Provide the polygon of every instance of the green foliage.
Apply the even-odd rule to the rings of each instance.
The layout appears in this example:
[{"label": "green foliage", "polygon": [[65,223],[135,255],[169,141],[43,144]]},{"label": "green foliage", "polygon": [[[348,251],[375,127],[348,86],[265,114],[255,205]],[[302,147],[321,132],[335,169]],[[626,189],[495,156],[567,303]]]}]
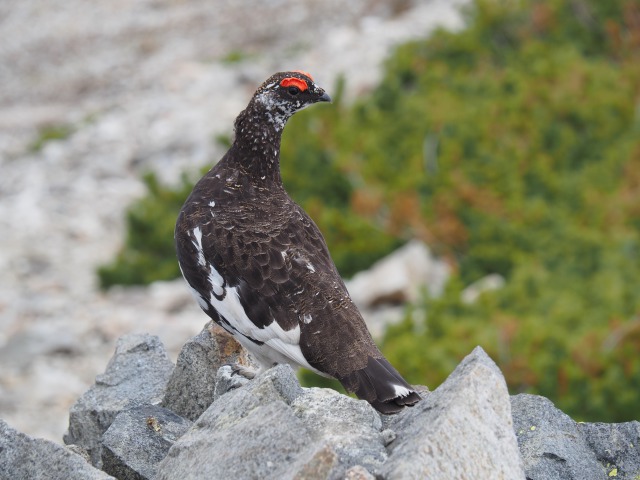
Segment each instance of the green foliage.
[{"label": "green foliage", "polygon": [[74,132],[74,128],[66,124],[52,124],[44,127],[40,129],[37,136],[30,144],[28,148],[30,152],[39,152],[44,146],[47,143],[54,140],[63,140],[69,137]]},{"label": "green foliage", "polygon": [[[422,238],[457,270],[442,299],[423,298],[403,323],[390,329],[383,343],[385,353],[410,381],[436,387],[474,346],[480,343],[499,364],[513,393],[524,391],[546,395],[574,418],[602,421],[621,421],[636,418],[640,385],[640,8],[636,1],[564,0],[476,0],[467,11],[468,28],[458,33],[438,32],[429,39],[400,46],[387,63],[384,79],[373,93],[348,106],[341,101],[341,85],[333,106],[319,106],[297,114],[284,131],[281,169],[287,189],[320,225],[343,276],[356,272],[409,238]],[[190,187],[186,183],[176,191],[154,186],[149,197],[130,211],[128,247],[119,258],[132,281],[148,281],[159,276],[154,269],[168,259],[175,264],[172,243],[173,221]],[[476,304],[466,305],[459,300],[463,287],[489,273],[500,273],[508,279],[505,289],[484,294]],[[175,268],[161,271],[165,277],[176,273]]]},{"label": "green foliage", "polygon": [[[386,354],[413,380],[437,385],[475,344],[481,344],[500,365],[513,392],[524,391],[546,395],[573,417],[592,420],[621,421],[636,418],[640,383],[640,189],[639,44],[638,6],[632,2],[501,2],[476,1],[467,31],[456,34],[441,32],[432,39],[400,47],[388,63],[387,77],[375,93],[366,120],[394,115],[394,130],[412,129],[403,113],[410,111],[438,142],[436,164],[429,176],[413,175],[412,189],[421,192],[422,217],[431,233],[430,242],[457,265],[457,274],[442,299],[424,299],[417,311],[426,313],[425,319],[410,319],[388,331],[384,344]],[[459,298],[464,285],[494,271],[507,277],[507,286],[498,292],[486,293],[476,305],[464,305]]]},{"label": "green foliage", "polygon": [[253,56],[252,55],[241,50],[236,49],[229,52],[220,60],[224,64],[230,65],[240,63],[249,59]]}]

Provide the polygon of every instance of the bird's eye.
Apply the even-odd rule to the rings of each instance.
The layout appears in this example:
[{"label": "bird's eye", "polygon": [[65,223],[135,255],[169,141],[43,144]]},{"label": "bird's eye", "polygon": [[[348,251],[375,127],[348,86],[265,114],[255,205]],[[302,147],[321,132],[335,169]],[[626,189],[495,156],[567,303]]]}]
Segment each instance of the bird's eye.
[{"label": "bird's eye", "polygon": [[294,96],[299,94],[300,93],[300,89],[298,87],[294,86],[290,86],[287,91],[288,91],[289,94]]}]

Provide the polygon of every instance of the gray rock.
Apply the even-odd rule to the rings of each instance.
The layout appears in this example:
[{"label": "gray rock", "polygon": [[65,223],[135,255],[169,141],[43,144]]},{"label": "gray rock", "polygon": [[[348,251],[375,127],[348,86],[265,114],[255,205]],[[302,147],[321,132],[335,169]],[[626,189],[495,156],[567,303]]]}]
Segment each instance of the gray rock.
[{"label": "gray rock", "polygon": [[430,295],[436,297],[440,296],[450,275],[450,268],[447,263],[433,256],[428,246],[417,240],[413,240],[372,265],[368,270],[359,272],[346,282],[347,287],[353,300],[361,311],[374,338],[382,337],[388,325],[396,324],[407,315],[401,304],[417,301],[425,287]]},{"label": "gray rock", "polygon": [[157,480],[166,480],[178,478],[182,480],[220,478],[251,478],[262,479],[287,477],[293,463],[303,460],[310,455],[307,447],[311,441],[311,437],[302,421],[295,416],[289,405],[303,392],[291,367],[287,365],[279,365],[261,374],[248,384],[238,389],[230,391],[216,400],[194,424],[190,430],[175,443],[158,467]]},{"label": "gray rock", "polygon": [[324,461],[327,470],[325,478],[344,478],[348,469],[359,464],[371,472],[378,471],[387,459],[387,453],[385,447],[386,436],[382,434],[382,423],[379,415],[367,402],[349,397],[329,389],[317,388],[304,389],[304,393],[296,398],[292,405],[295,415],[304,423],[313,440],[313,444],[321,446],[314,455],[317,458],[326,459],[331,457],[330,452],[336,455],[332,462]]},{"label": "gray rock", "polygon": [[450,275],[450,268],[447,263],[434,257],[426,244],[417,240],[413,240],[379,261],[367,270],[358,273],[346,283],[354,302],[361,308],[366,308],[383,303],[401,303],[418,300],[421,291],[425,286],[432,296],[440,296]]},{"label": "gray rock", "polygon": [[339,456],[332,445],[327,444],[313,445],[308,449],[312,451],[311,456],[306,455],[300,455],[301,459],[294,465],[290,467],[290,474],[285,478],[296,479],[313,480],[341,479],[345,477],[336,475],[336,471],[341,469],[341,465]]},{"label": "gray rock", "polygon": [[534,480],[592,480],[609,478],[604,468],[597,460],[575,422],[565,414],[556,408],[550,400],[540,396],[521,394],[512,397],[511,401],[513,414],[514,426],[523,460],[527,479]]},{"label": "gray rock", "polygon": [[503,288],[506,282],[505,278],[502,275],[493,273],[486,276],[467,286],[461,293],[461,299],[464,304],[474,304],[483,293],[496,290]]},{"label": "gray rock", "polygon": [[387,446],[394,441],[397,437],[396,432],[390,429],[383,429],[381,433],[382,439],[385,446]]},{"label": "gray rock", "polygon": [[188,419],[194,421],[206,410],[213,401],[216,375],[220,367],[224,364],[239,364],[251,366],[251,362],[245,350],[228,333],[210,321],[200,333],[185,344],[179,354],[175,368],[167,386],[166,394],[162,402],[163,406]]},{"label": "gray rock", "polygon": [[116,417],[123,409],[143,404],[158,404],[164,395],[166,384],[173,369],[173,365],[158,337],[145,334],[130,334],[122,337],[118,340],[115,353],[108,364],[105,373],[96,377],[96,382],[70,409],[69,428],[63,439],[66,444],[76,444],[86,449],[94,465],[99,467],[101,462],[100,439]]},{"label": "gray rock", "polygon": [[389,458],[381,470],[384,478],[420,479],[429,478],[468,479],[524,479],[524,473],[512,425],[509,397],[504,379],[499,369],[481,348],[477,347],[456,369],[442,385],[416,405],[391,418],[385,425],[396,432],[398,438],[389,445]]},{"label": "gray rock", "polygon": [[250,393],[258,398],[260,402],[267,403],[271,401],[280,400],[284,401],[287,405],[291,405],[304,391],[300,384],[292,367],[286,364],[274,366],[274,367],[262,373],[247,385],[246,390]]},{"label": "gray rock", "polygon": [[194,424],[192,430],[198,429],[202,426],[210,425],[214,428],[226,428],[259,406],[279,401],[291,406],[297,397],[303,394],[303,390],[298,381],[292,368],[288,365],[277,365],[261,374],[241,388],[231,390],[213,403],[207,410]]},{"label": "gray rock", "polygon": [[9,427],[4,421],[0,420],[0,479],[25,480],[101,480],[114,479],[111,476],[94,468],[81,456],[62,446],[48,440],[32,438]]},{"label": "gray rock", "polygon": [[360,466],[355,466],[346,471],[345,480],[375,480],[375,477],[368,471],[364,467]]},{"label": "gray rock", "polygon": [[150,405],[145,405],[122,411],[115,419],[102,438],[102,469],[120,480],[147,480],[155,477],[158,463],[165,457],[170,448],[191,426],[192,422],[162,407]]},{"label": "gray rock", "polygon": [[638,480],[640,476],[640,422],[633,421],[624,423],[613,424],[597,423],[578,423],[578,430],[583,434],[588,445],[595,454],[597,459],[605,468],[610,477],[625,480]]},{"label": "gray rock", "polygon": [[[179,478],[183,480],[219,478],[229,478],[264,479],[285,477],[290,470],[290,463],[300,455],[310,440],[308,433],[301,421],[296,418],[289,407],[283,401],[275,401],[265,405],[256,405],[242,416],[222,419],[215,415],[209,417],[206,412],[197,423],[197,428],[193,428],[172,447],[168,455],[159,465],[157,480],[166,480]],[[229,414],[231,409],[226,409],[224,413]],[[243,411],[246,404],[240,404]],[[216,403],[210,408],[215,409]]]},{"label": "gray rock", "polygon": [[66,445],[66,448],[70,451],[81,456],[86,462],[90,464],[91,463],[91,459],[89,453],[84,448],[74,444],[69,444],[71,445]]}]

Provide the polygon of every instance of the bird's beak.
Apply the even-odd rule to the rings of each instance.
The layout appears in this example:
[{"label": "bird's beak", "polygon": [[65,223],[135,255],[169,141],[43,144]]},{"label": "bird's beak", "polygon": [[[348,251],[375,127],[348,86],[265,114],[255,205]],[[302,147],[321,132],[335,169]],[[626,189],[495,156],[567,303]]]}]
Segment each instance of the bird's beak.
[{"label": "bird's beak", "polygon": [[323,92],[323,94],[316,100],[319,102],[330,102],[332,101],[330,96],[325,92]]}]

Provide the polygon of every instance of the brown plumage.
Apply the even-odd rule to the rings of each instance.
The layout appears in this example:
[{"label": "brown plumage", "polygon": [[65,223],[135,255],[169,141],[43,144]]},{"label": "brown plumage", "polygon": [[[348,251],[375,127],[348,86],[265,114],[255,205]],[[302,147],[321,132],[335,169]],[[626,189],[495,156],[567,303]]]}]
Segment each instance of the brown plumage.
[{"label": "brown plumage", "polygon": [[374,343],[333,262],[321,233],[309,216],[288,196],[282,184],[279,167],[281,133],[287,121],[296,111],[318,102],[330,101],[329,97],[307,73],[294,71],[275,74],[260,87],[235,123],[235,141],[227,153],[196,185],[183,207],[176,224],[175,237],[179,263],[184,276],[202,309],[247,348],[265,368],[281,362],[306,367],[322,375],[336,378],[348,389],[383,413],[393,413],[417,402],[420,398],[383,356]]}]

